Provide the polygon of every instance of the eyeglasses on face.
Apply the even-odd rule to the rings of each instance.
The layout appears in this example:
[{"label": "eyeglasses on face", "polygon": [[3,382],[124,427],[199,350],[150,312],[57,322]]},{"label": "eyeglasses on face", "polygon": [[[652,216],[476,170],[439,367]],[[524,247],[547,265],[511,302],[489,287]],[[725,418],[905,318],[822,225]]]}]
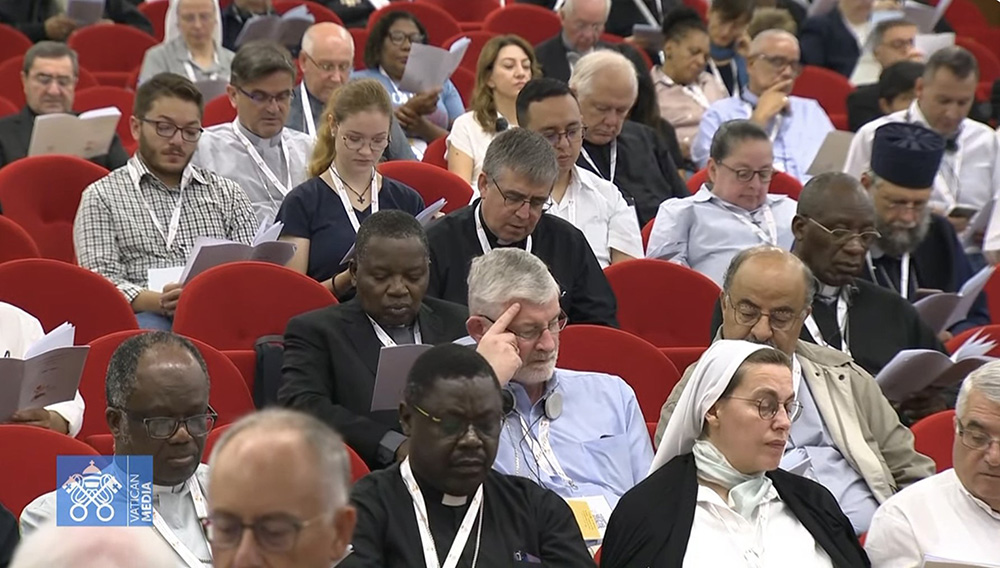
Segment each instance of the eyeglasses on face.
[{"label": "eyeglasses on face", "polygon": [[260,91],[249,92],[240,87],[236,87],[237,91],[245,96],[259,106],[263,106],[272,102],[282,105],[289,104],[294,96],[294,90],[283,91],[276,94],[271,94]]},{"label": "eyeglasses on face", "polygon": [[502,417],[498,416],[493,418],[474,421],[469,420],[452,416],[440,417],[431,414],[415,404],[411,406],[420,414],[435,424],[444,435],[449,437],[462,436],[471,428],[481,437],[491,438],[499,435],[502,427]]},{"label": "eyeglasses on face", "polygon": [[352,62],[348,61],[336,62],[330,62],[326,61],[320,62],[315,59],[308,53],[303,50],[302,52],[308,60],[317,68],[326,73],[337,71],[344,73],[349,73],[352,68]]},{"label": "eyeglasses on face", "polygon": [[840,244],[845,244],[855,239],[859,239],[866,248],[875,243],[881,236],[879,232],[873,229],[866,230],[861,232],[840,228],[831,230],[811,217],[806,218],[831,236],[835,243]]},{"label": "eyeglasses on face", "polygon": [[353,151],[358,151],[362,149],[366,142],[373,153],[380,154],[387,147],[390,142],[389,138],[380,136],[370,139],[364,137],[351,135],[345,135],[341,137],[344,144],[347,149]]},{"label": "eyeglasses on face", "polygon": [[161,440],[172,438],[177,432],[182,422],[188,434],[194,437],[202,437],[207,435],[213,428],[218,416],[216,412],[209,405],[207,413],[179,419],[174,417],[138,417],[126,409],[114,407],[123,413],[131,419],[142,423],[149,438]]},{"label": "eyeglasses on face", "polygon": [[956,419],[957,430],[961,443],[966,447],[972,450],[979,451],[985,451],[989,449],[992,444],[996,443],[1000,448],[1000,438],[996,437],[992,437],[980,430],[976,429],[971,429],[962,424],[960,420]]},{"label": "eyeglasses on face", "polygon": [[770,167],[766,167],[759,170],[755,170],[748,168],[734,168],[720,161],[717,163],[733,173],[736,179],[741,182],[746,183],[751,181],[755,175],[759,177],[761,183],[769,183],[774,175],[774,170]]},{"label": "eyeglasses on face", "polygon": [[31,80],[44,87],[49,87],[54,82],[61,88],[69,88],[75,86],[77,82],[77,76],[57,75],[52,75],[44,73],[39,73],[31,76]]},{"label": "eyeglasses on face", "polygon": [[505,192],[494,178],[489,179],[496,187],[498,192],[504,200],[504,205],[510,209],[520,209],[523,205],[527,204],[530,210],[543,213],[549,210],[552,206],[549,196],[541,197],[527,197],[517,192],[513,191]]},{"label": "eyeglasses on face", "polygon": [[566,139],[568,143],[575,143],[582,140],[586,134],[587,128],[581,124],[568,127],[565,131],[545,131],[541,133],[544,139],[552,146],[557,146],[562,138]]},{"label": "eyeglasses on face", "polygon": [[[519,338],[527,342],[534,342],[540,339],[543,333],[547,330],[553,335],[559,334],[568,325],[568,315],[561,309],[557,318],[544,327],[537,327],[529,330],[517,331],[508,328],[507,331]],[[492,324],[496,322],[492,318],[483,315],[479,316]]]},{"label": "eyeglasses on face", "polygon": [[727,396],[726,398],[756,403],[760,418],[764,420],[773,420],[777,415],[779,408],[784,407],[786,414],[790,421],[794,422],[800,415],[803,407],[801,403],[795,400],[791,400],[781,404],[776,398],[767,396],[759,399],[754,399],[732,396]]},{"label": "eyeglasses on face", "polygon": [[427,37],[420,33],[407,34],[401,31],[391,31],[387,36],[391,43],[397,46],[402,46],[406,40],[411,44],[424,44]]},{"label": "eyeglasses on face", "polygon": [[230,549],[238,547],[246,529],[251,529],[257,544],[265,551],[276,553],[286,553],[293,549],[302,530],[325,517],[326,513],[304,521],[287,514],[270,514],[255,519],[250,523],[245,523],[234,515],[216,512],[202,521],[209,541],[216,547],[223,549]]},{"label": "eyeglasses on face", "polygon": [[748,302],[742,301],[737,304],[733,302],[732,298],[727,293],[726,300],[734,312],[736,321],[739,325],[747,327],[754,327],[762,317],[767,316],[769,324],[772,330],[779,331],[788,331],[794,324],[798,318],[802,316],[805,312],[797,313],[790,309],[780,308],[776,310],[768,311],[763,311],[758,307]]},{"label": "eyeglasses on face", "polygon": [[752,57],[764,61],[776,72],[781,72],[786,68],[790,68],[795,76],[798,76],[802,71],[802,63],[798,60],[789,59],[782,56],[774,55],[759,54]]},{"label": "eyeglasses on face", "polygon": [[168,121],[158,121],[145,118],[138,118],[142,122],[152,124],[157,135],[163,138],[168,139],[173,138],[176,132],[180,131],[182,139],[187,142],[197,142],[200,138],[204,128],[194,126],[180,127]]}]

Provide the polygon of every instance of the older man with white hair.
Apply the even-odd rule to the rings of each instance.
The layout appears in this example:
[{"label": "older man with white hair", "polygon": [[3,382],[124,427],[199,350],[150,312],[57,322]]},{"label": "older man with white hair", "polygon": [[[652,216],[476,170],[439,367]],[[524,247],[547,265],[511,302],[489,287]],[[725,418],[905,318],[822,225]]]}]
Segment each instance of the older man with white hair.
[{"label": "older man with white hair", "polygon": [[811,177],[806,174],[826,136],[834,127],[826,113],[817,101],[790,95],[796,79],[802,71],[799,43],[795,36],[783,30],[767,30],[757,35],[752,42],[747,67],[749,79],[747,87],[736,95],[713,103],[705,113],[692,145],[691,154],[693,161],[700,167],[705,167],[709,157],[711,142],[716,131],[722,123],[736,119],[749,119],[766,130],[773,144],[773,169],[789,174],[804,183]]},{"label": "older man with white hair", "polygon": [[177,564],[173,552],[166,543],[155,534],[152,529],[135,527],[66,527],[50,524],[23,540],[13,558],[10,568],[130,568],[140,566],[144,568],[175,568]]},{"label": "older man with white hair", "polygon": [[900,568],[920,565],[930,555],[956,564],[985,566],[995,564],[1000,557],[1000,461],[1000,362],[992,362],[978,369],[965,379],[957,400],[953,449],[953,468],[914,484],[883,503],[874,516],[865,546],[874,568]]},{"label": "older man with white hair", "polygon": [[579,100],[584,122],[587,128],[578,165],[615,184],[627,200],[636,207],[639,223],[643,225],[655,217],[659,203],[672,197],[686,197],[689,193],[677,172],[678,168],[671,157],[667,143],[650,127],[626,119],[638,96],[638,79],[633,64],[622,54],[608,50],[599,50],[579,58],[568,83]]}]

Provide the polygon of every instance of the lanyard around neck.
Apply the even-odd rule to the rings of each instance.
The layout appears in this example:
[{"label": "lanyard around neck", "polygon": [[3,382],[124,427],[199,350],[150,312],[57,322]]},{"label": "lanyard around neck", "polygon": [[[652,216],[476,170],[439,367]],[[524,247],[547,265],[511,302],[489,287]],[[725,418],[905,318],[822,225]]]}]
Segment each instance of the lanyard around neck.
[{"label": "lanyard around neck", "polygon": [[774,246],[779,246],[777,233],[776,222],[772,210],[766,200],[760,208],[767,229],[767,233],[759,226],[746,217],[746,215],[739,213],[720,203],[721,208],[725,210],[753,231],[753,233],[765,243]]},{"label": "lanyard around neck", "polygon": [[[357,234],[361,224],[356,211],[350,200],[343,182],[333,163],[329,167],[330,176],[335,190],[340,198],[343,207],[348,219]],[[379,191],[382,180],[381,175],[373,168],[370,182],[371,210],[371,215],[379,211]]]},{"label": "lanyard around neck", "polygon": [[300,98],[302,102],[303,115],[307,132],[311,137],[316,138],[316,128],[314,118],[311,109],[311,104],[309,100],[309,97],[304,78],[300,84]]},{"label": "lanyard around neck", "polygon": [[168,228],[165,230],[162,224],[156,214],[143,195],[140,184],[141,176],[134,164],[128,163],[126,168],[135,188],[140,201],[147,211],[154,226],[165,242],[165,249],[169,250],[172,246],[178,233],[181,213],[184,190],[184,185],[183,176],[180,186],[180,193],[177,198],[169,220]]},{"label": "lanyard around neck", "polygon": [[[231,124],[232,129],[237,138],[243,145],[259,171],[264,174],[268,182],[276,188],[283,196],[288,194],[292,188],[292,183],[291,176],[292,166],[290,162],[287,144],[282,140],[280,143],[282,154],[286,168],[286,180],[284,184],[280,182],[275,174],[266,163],[246,136],[241,131],[239,125],[239,120],[237,117]],[[282,136],[280,132],[278,136]]]},{"label": "lanyard around neck", "polygon": [[[551,422],[549,418],[543,415],[539,421],[539,433],[537,439],[531,431],[529,426],[523,416],[518,412],[518,417],[521,427],[522,441],[528,445],[535,463],[539,469],[538,483],[545,488],[545,480],[541,479],[541,472],[558,476],[564,483],[576,490],[576,484],[566,473],[555,454],[550,441],[550,432]],[[517,442],[514,446],[515,468],[514,474],[520,477],[520,466],[521,446]]]},{"label": "lanyard around neck", "polygon": [[[396,346],[397,344],[387,332],[372,318],[368,316],[370,322],[377,337],[384,347]],[[422,344],[422,338],[418,322],[415,320],[413,324],[414,330],[414,344]]]},{"label": "lanyard around neck", "polygon": [[[191,80],[192,83],[197,83],[199,80],[196,75],[193,62],[193,56],[189,50],[188,53],[188,58],[184,62],[185,69],[187,77]],[[211,73],[207,73],[208,80],[213,81],[218,80],[219,76],[217,71],[212,71]],[[218,50],[215,48],[213,55],[213,61],[216,68],[218,67]]]},{"label": "lanyard around neck", "polygon": [[[849,307],[847,298],[848,292],[846,287],[838,294],[836,312],[836,321],[840,335],[841,343],[840,351],[850,356],[851,354],[848,335],[848,309]],[[824,347],[830,347],[829,343],[825,340],[812,314],[805,318],[805,326],[817,345]]]},{"label": "lanyard around neck", "polygon": [[[206,563],[211,563],[211,546],[208,547],[210,557],[206,562],[200,559],[185,545],[168,525],[154,507],[152,516],[154,528],[174,551],[181,557],[188,568],[204,568]],[[199,523],[208,517],[207,508],[205,498],[194,473],[185,483],[191,497]]]},{"label": "lanyard around neck", "polygon": [[[896,291],[905,299],[909,299],[910,263],[910,253],[904,253],[900,260],[900,288]],[[866,263],[873,283],[878,284],[877,273],[870,252],[866,254]],[[887,279],[887,283],[890,287],[894,287],[887,271],[884,271]]]},{"label": "lanyard around neck", "polygon": [[598,167],[585,148],[581,146],[581,153],[590,166],[593,167],[595,173],[604,179],[613,183],[615,179],[618,153],[618,148],[617,137],[611,141],[610,156],[610,178],[605,178]]},{"label": "lanyard around neck", "polygon": [[[489,253],[492,249],[484,230],[480,215],[481,203],[476,206],[474,213],[475,224],[478,238],[481,246],[481,249],[484,254]],[[529,233],[526,240],[526,252],[531,253],[532,247],[532,237]]]}]

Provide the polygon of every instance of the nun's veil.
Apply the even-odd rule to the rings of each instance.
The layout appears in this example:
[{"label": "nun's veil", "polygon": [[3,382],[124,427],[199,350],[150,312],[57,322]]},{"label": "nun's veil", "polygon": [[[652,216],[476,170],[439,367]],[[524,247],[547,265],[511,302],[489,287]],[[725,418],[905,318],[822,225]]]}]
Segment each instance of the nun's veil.
[{"label": "nun's veil", "polygon": [[[169,0],[169,6],[166,15],[164,30],[165,36],[164,43],[169,42],[181,36],[178,17],[177,13],[179,4],[181,0]],[[214,42],[217,47],[221,45],[222,37],[222,25],[221,12],[219,0],[213,0],[215,15],[215,28],[213,31],[213,38]]]}]

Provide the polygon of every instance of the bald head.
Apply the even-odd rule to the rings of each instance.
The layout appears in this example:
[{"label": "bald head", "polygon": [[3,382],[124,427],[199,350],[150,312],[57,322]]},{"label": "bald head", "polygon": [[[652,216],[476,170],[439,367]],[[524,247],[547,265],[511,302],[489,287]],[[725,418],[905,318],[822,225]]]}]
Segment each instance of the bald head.
[{"label": "bald head", "polygon": [[10,568],[126,568],[137,566],[148,568],[172,568],[176,566],[176,555],[151,528],[105,527],[72,527],[49,524],[32,533],[21,542]]},{"label": "bald head", "polygon": [[303,37],[299,60],[300,66],[303,71],[303,79],[310,94],[324,104],[336,89],[348,80],[353,64],[355,50],[352,36],[343,26],[330,22],[323,22],[312,25]]}]

